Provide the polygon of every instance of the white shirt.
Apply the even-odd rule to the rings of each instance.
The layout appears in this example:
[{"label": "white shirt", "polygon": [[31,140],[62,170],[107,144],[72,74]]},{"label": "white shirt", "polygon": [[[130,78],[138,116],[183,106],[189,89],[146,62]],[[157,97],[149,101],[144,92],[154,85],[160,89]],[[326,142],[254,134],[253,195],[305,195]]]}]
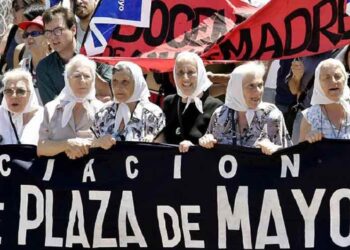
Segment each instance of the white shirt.
[{"label": "white shirt", "polygon": [[[19,136],[21,144],[26,144],[37,145],[39,137],[39,133],[40,125],[43,119],[43,108],[39,107],[29,122],[25,125],[24,125],[22,134]],[[0,107],[0,133],[2,140],[0,144],[4,145],[5,144],[18,144],[17,139],[13,128],[10,121],[8,111],[1,106]]]}]

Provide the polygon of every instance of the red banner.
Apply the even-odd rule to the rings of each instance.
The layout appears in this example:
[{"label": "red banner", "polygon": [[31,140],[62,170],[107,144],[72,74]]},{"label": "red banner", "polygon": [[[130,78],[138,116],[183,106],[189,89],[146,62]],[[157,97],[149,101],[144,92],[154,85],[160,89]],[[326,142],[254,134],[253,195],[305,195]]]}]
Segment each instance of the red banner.
[{"label": "red banner", "polygon": [[344,46],[350,43],[350,17],[345,14],[347,0],[272,0],[248,19],[235,28],[221,40],[201,56],[207,59],[221,60],[225,59],[246,60],[262,59],[266,60],[274,58],[291,58],[315,54],[327,51]]},{"label": "red banner", "polygon": [[150,28],[141,28],[125,25],[118,25],[108,43],[107,47],[101,57],[95,57],[95,59],[112,64],[124,59],[135,61],[146,70],[157,71],[170,71],[173,66],[173,60],[180,51],[193,51],[201,54],[206,50],[213,46],[216,42],[230,31],[235,25],[237,18],[242,18],[242,16],[248,16],[255,12],[255,8],[239,0],[222,0],[212,1],[190,0],[177,1],[175,0],[155,0],[152,2],[151,15],[151,24]]}]

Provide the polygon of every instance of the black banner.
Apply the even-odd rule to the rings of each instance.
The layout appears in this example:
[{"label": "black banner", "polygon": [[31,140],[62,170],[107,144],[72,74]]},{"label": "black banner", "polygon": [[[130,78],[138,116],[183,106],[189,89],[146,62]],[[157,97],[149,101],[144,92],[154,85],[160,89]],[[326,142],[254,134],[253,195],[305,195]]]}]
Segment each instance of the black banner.
[{"label": "black banner", "polygon": [[63,155],[52,158],[35,158],[35,147],[23,146],[0,146],[0,249],[87,249],[91,248],[106,249],[165,249],[328,249],[342,249],[350,247],[350,170],[348,164],[350,157],[350,143],[346,141],[327,140],[311,145],[305,143],[269,156],[262,155],[258,149],[253,149],[219,145],[212,151],[193,146],[188,154],[180,154],[175,146],[150,144],[120,143],[109,151],[95,149],[84,159],[70,160]]}]

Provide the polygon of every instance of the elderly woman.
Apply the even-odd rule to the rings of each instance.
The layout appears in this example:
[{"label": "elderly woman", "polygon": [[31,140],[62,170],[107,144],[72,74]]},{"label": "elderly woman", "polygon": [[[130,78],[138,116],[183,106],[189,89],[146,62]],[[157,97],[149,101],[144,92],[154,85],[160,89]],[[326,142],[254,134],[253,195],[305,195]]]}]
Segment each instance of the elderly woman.
[{"label": "elderly woman", "polygon": [[150,95],[146,82],[143,76],[141,68],[136,64],[129,62],[121,61],[115,65],[113,69],[112,88],[115,100],[101,110],[96,115],[96,119],[94,125],[94,130],[98,139],[94,141],[93,146],[100,147],[108,149],[118,141],[141,141],[152,142],[164,128],[165,124],[165,117],[161,109],[156,105],[152,103],[148,99]]},{"label": "elderly woman", "polygon": [[163,134],[165,142],[173,144],[179,144],[179,152],[187,152],[192,144],[198,144],[198,139],[205,134],[211,116],[215,109],[221,105],[221,101],[209,95],[209,88],[212,84],[208,78],[206,72],[203,62],[197,54],[190,52],[182,52],[176,57],[175,66],[173,71],[177,94],[167,96],[164,101],[164,107],[163,109],[166,116],[166,127]]},{"label": "elderly woman", "polygon": [[312,106],[309,108],[303,111],[303,117],[300,128],[300,142],[306,140],[312,143],[321,140],[323,137],[335,139],[350,139],[350,107],[349,102],[350,92],[347,84],[348,76],[343,64],[339,60],[333,59],[328,59],[321,62],[317,67],[315,73],[314,89],[311,101]]},{"label": "elderly woman", "polygon": [[102,107],[102,103],[95,98],[95,76],[96,64],[83,55],[76,55],[66,65],[64,74],[65,86],[58,97],[45,105],[44,120],[41,126],[37,152],[39,156],[53,156],[62,152],[65,152],[69,158],[74,159],[87,155],[94,136],[91,127],[93,123],[95,113]]},{"label": "elderly woman", "polygon": [[4,87],[3,93],[4,95],[0,108],[0,144],[28,144],[37,145],[39,134],[40,123],[43,121],[43,108],[39,106],[37,98],[33,87],[32,76],[28,72],[21,69],[16,69],[11,71],[6,72],[3,79]]},{"label": "elderly woman", "polygon": [[264,86],[263,77],[265,73],[265,67],[261,64],[253,62],[236,67],[232,73],[227,88],[225,104],[217,109],[212,116],[207,132],[199,141],[200,145],[206,148],[213,148],[216,143],[223,144],[237,145],[247,147],[260,147],[263,153],[270,155],[278,149],[290,146],[291,142],[285,125],[283,116],[276,106],[270,103],[262,102],[262,98]]}]

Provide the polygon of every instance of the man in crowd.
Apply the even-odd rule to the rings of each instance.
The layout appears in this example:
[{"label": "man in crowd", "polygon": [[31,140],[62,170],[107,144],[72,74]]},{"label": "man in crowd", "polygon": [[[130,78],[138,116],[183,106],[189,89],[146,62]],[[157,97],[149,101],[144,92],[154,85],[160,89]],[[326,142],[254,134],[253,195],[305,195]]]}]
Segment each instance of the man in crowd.
[{"label": "man in crowd", "polygon": [[86,32],[88,29],[89,23],[92,16],[94,12],[98,2],[98,0],[74,0],[74,10],[75,14],[77,17],[77,43],[78,43],[77,47],[80,49],[81,46]]},{"label": "man in crowd", "polygon": [[[40,61],[37,67],[37,83],[40,95],[44,104],[54,99],[58,95],[65,85],[63,74],[65,65],[76,53],[76,47],[77,43],[75,38],[77,30],[76,20],[74,14],[69,10],[61,6],[54,6],[44,12],[43,17],[45,35],[48,39],[50,46],[55,51]],[[96,81],[96,96],[102,100],[109,100],[111,94],[107,79],[111,79],[111,70],[105,70],[105,68],[98,67]]]}]

